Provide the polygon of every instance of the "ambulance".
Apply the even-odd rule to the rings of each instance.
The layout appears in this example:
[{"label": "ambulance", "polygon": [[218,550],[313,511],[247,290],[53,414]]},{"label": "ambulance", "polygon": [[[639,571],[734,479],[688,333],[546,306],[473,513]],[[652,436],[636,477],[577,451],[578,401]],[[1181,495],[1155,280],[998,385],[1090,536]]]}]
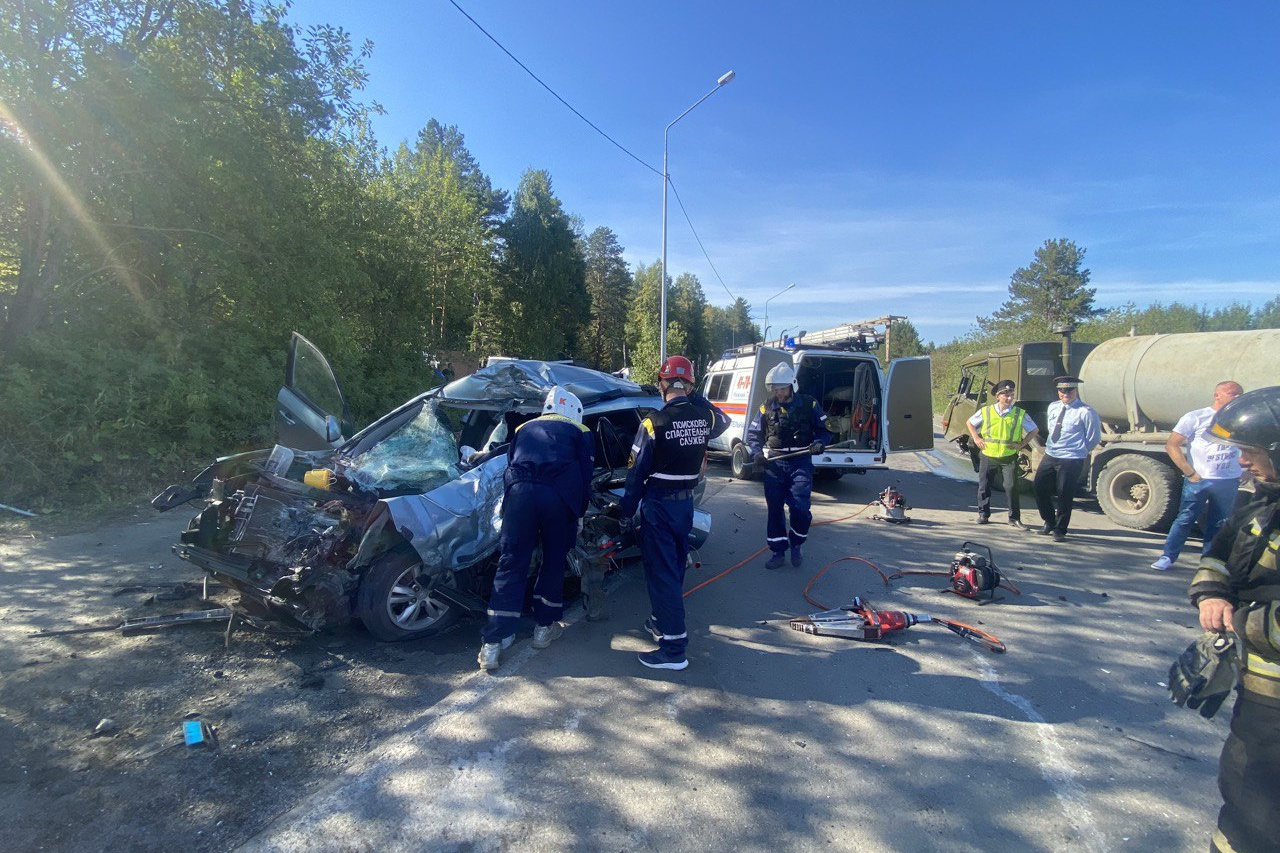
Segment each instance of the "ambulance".
[{"label": "ambulance", "polygon": [[727,352],[706,370],[701,392],[733,421],[730,429],[708,443],[711,450],[730,455],[733,476],[747,480],[756,475],[745,441],[747,427],[771,395],[764,382],[768,371],[783,362],[795,368],[798,391],[816,399],[828,417],[827,426],[836,438],[823,452],[813,457],[817,478],[835,480],[845,474],[885,468],[889,452],[929,450],[933,448],[933,422],[931,388],[931,361],[928,356],[893,359],[885,372],[872,352],[882,341],[872,326],[845,324],[837,328],[793,339],[745,346]]}]

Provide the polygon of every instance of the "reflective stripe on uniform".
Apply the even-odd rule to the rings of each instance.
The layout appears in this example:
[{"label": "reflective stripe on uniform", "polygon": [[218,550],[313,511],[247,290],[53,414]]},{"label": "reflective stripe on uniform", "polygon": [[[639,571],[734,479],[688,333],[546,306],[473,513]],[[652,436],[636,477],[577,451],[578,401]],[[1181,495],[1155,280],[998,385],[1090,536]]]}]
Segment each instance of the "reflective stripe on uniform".
[{"label": "reflective stripe on uniform", "polygon": [[675,635],[671,635],[663,634],[661,639],[666,640],[675,640],[686,639],[688,635],[687,632]]},{"label": "reflective stripe on uniform", "polygon": [[803,540],[807,539],[807,533],[800,533],[795,530],[794,527],[790,527],[789,529],[791,536],[797,539]]},{"label": "reflective stripe on uniform", "polygon": [[535,595],[534,598],[546,606],[552,608],[558,608],[562,607],[562,602],[557,602],[551,601],[540,595]]},{"label": "reflective stripe on uniform", "polygon": [[486,614],[491,617],[511,617],[518,618],[522,615],[520,612],[504,611],[490,609],[486,610]]}]

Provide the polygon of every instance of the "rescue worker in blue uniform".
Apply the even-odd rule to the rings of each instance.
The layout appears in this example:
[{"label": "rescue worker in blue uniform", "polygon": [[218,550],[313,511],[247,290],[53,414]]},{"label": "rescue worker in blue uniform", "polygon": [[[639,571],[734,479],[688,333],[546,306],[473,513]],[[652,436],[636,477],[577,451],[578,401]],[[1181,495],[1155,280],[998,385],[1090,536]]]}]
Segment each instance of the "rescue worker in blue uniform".
[{"label": "rescue worker in blue uniform", "polygon": [[693,365],[683,356],[669,356],[659,368],[658,385],[666,405],[646,417],[637,431],[622,501],[610,510],[610,514],[630,521],[639,507],[641,529],[639,537],[652,613],[643,626],[659,646],[657,650],[640,654],[639,661],[648,668],[680,670],[687,668],[687,637],[683,592],[689,536],[693,522],[693,492],[703,473],[707,443],[716,420],[710,408],[692,403],[687,396],[694,386]]},{"label": "rescue worker in blue uniform", "polygon": [[[1240,449],[1239,463],[1256,477],[1256,496],[1236,510],[1211,541],[1188,590],[1203,630],[1237,636],[1243,650],[1239,664],[1239,688],[1219,768],[1218,784],[1223,803],[1209,849],[1214,853],[1276,853],[1280,846],[1280,694],[1280,485],[1280,385],[1241,394],[1218,409],[1204,438]],[[1172,691],[1200,689],[1201,684],[1175,683],[1175,676],[1185,679],[1174,667],[1170,684]],[[1217,695],[1201,699],[1221,704],[1231,686],[1222,684]]]},{"label": "rescue worker in blue uniform", "polygon": [[[812,519],[810,508],[814,469],[811,454],[820,453],[835,437],[826,427],[827,417],[814,397],[794,391],[795,372],[791,366],[785,363],[774,366],[766,375],[765,382],[773,396],[762,405],[751,421],[746,434],[746,443],[755,460],[757,470],[763,470],[763,480],[767,509],[767,544],[773,554],[766,563],[767,570],[783,567],[785,550],[790,546],[792,566],[799,567],[803,562],[802,547],[807,539]],[[800,454],[787,459],[768,461],[773,457],[793,453]],[[789,511],[790,523],[788,527],[784,506]]]},{"label": "rescue worker in blue uniform", "polygon": [[500,557],[489,603],[478,661],[482,671],[497,669],[501,651],[511,645],[523,608],[532,555],[540,543],[543,557],[533,590],[533,613],[536,623],[532,646],[544,649],[562,634],[563,593],[566,556],[576,540],[580,521],[588,506],[593,465],[594,445],[592,434],[582,423],[582,404],[575,394],[558,385],[546,395],[542,416],[521,424],[511,437],[504,480]]}]

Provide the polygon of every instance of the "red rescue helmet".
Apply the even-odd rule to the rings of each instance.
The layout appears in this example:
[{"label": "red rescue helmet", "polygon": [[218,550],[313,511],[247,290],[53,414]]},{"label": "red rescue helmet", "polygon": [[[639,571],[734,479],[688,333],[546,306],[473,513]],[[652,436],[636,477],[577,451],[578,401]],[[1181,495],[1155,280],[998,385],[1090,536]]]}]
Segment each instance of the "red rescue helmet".
[{"label": "red rescue helmet", "polygon": [[690,361],[683,356],[674,355],[668,357],[659,368],[658,375],[659,379],[675,382],[682,382],[691,386],[695,380],[693,367]]}]

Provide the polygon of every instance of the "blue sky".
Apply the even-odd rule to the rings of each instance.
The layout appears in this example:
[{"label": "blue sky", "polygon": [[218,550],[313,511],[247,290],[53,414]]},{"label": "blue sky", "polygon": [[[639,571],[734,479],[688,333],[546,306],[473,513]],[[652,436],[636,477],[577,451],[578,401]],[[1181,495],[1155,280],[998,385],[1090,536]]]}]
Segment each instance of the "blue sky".
[{"label": "blue sky", "polygon": [[374,44],[366,96],[387,108],[374,127],[386,147],[413,139],[430,118],[458,126],[481,167],[498,186],[512,191],[528,168],[546,169],[568,212],[617,233],[631,263],[655,263],[661,254],[662,130],[731,68],[738,77],[670,129],[671,178],[720,277],[708,265],[673,195],[669,197],[669,273],[694,272],[715,305],[745,296],[763,327],[764,301],[794,282],[796,287],[768,303],[771,329],[813,330],[890,313],[909,316],[925,340],[946,343],[1004,302],[1010,277],[1046,239],[1066,237],[1085,247],[1099,306],[1179,301],[1213,307],[1236,301],[1260,304],[1280,293],[1280,4],[1272,2],[862,2],[659,2],[458,0],[458,4],[571,105],[657,172],[625,155],[560,104],[445,0],[296,0],[291,16],[296,23],[328,22]]}]

